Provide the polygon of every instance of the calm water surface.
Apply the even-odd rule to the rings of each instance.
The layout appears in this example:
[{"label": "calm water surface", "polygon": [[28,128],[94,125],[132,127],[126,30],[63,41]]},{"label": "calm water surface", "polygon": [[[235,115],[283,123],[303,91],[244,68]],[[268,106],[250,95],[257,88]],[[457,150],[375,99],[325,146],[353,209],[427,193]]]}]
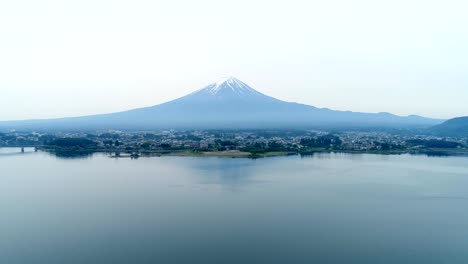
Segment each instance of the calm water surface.
[{"label": "calm water surface", "polygon": [[129,159],[112,159],[100,154],[83,158],[66,159],[28,150],[22,154],[17,149],[0,149],[0,263],[14,264],[153,263],[410,263],[468,263],[468,157],[433,157],[404,155],[320,154],[305,158],[293,156],[253,160],[247,159],[172,157]]}]

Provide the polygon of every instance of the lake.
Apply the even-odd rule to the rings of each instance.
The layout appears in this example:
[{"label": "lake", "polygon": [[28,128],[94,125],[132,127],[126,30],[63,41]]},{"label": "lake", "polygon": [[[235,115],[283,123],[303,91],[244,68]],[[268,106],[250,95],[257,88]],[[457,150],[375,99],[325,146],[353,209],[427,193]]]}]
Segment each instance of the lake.
[{"label": "lake", "polygon": [[131,159],[113,159],[101,154],[76,158],[62,158],[28,149],[22,154],[19,149],[0,149],[0,263],[10,264],[95,263],[304,263],[451,263],[468,263],[468,157],[430,157],[424,156],[321,153],[306,157],[294,156],[257,159],[248,159],[177,157],[162,157]]}]

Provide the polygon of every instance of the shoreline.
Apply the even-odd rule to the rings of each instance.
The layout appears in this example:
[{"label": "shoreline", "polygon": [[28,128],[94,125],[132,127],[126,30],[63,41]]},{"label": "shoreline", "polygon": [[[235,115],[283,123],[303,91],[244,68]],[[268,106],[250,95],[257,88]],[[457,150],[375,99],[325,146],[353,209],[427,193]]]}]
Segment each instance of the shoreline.
[{"label": "shoreline", "polygon": [[[36,148],[35,151],[42,151],[65,157],[82,156],[90,155],[96,153],[102,153],[112,158],[128,158],[151,157],[171,156],[182,157],[210,157],[233,158],[247,158],[252,159],[270,157],[289,156],[293,155],[310,156],[319,153],[336,153],[359,154],[394,155],[401,155],[405,154],[416,155],[439,156],[468,156],[468,149],[464,148],[458,149],[429,148],[425,149],[386,150],[349,150],[337,149],[315,148],[304,151],[287,151],[265,152],[254,153],[237,150],[219,151],[198,151],[188,150],[146,151],[125,152],[115,149],[78,149],[56,148]],[[0,147],[1,148],[13,148],[11,147]],[[12,147],[15,148],[22,148],[20,147]]]},{"label": "shoreline", "polygon": [[[136,155],[128,153],[117,155],[114,154],[109,156],[111,158],[128,158],[151,157],[163,157],[167,156],[178,157],[209,157],[232,158],[250,158],[248,159],[259,158],[272,157],[285,156],[296,155],[299,153],[293,152],[269,152],[263,153],[253,154],[249,152],[235,151],[221,151],[203,152],[181,151],[176,152],[162,153],[157,152],[147,153],[141,153]],[[100,152],[103,153],[109,153],[107,152]]]},{"label": "shoreline", "polygon": [[103,153],[112,158],[128,158],[151,157],[171,156],[182,157],[210,157],[233,158],[248,158],[252,159],[270,157],[288,156],[295,155],[306,156],[313,155],[316,153],[336,153],[359,154],[393,155],[401,155],[405,154],[416,155],[439,156],[468,156],[468,149],[423,149],[391,150],[387,151],[377,150],[353,150],[331,149],[318,148],[305,151],[282,151],[257,153],[245,152],[237,150],[223,151],[196,151],[186,150],[164,151],[151,151],[129,152],[121,152],[117,150],[80,149],[58,149],[40,148],[39,150],[57,154],[55,155],[72,156],[87,155],[97,153]]}]

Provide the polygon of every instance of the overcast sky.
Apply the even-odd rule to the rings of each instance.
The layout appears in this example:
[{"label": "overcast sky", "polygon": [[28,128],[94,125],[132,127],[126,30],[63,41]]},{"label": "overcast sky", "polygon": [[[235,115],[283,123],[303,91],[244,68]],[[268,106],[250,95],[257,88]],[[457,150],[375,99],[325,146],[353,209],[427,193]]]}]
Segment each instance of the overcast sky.
[{"label": "overcast sky", "polygon": [[0,2],[0,120],[74,116],[111,112],[158,104],[184,95],[228,75],[235,76],[261,92],[280,99],[335,109],[369,112],[390,112],[401,115],[415,114],[446,118],[468,114],[468,1],[359,0],[325,1],[259,1],[253,0],[217,1],[115,1],[15,1]]}]

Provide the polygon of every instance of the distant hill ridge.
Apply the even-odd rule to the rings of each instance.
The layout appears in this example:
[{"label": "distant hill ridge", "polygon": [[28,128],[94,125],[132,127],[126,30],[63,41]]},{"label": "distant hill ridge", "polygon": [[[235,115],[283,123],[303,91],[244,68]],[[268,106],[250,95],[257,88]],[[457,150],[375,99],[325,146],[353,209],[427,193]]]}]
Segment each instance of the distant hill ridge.
[{"label": "distant hill ridge", "polygon": [[4,122],[0,122],[0,129],[10,129],[44,131],[59,130],[99,130],[110,129],[127,130],[178,129],[230,129],[295,128],[351,127],[428,127],[442,122],[443,121],[414,115],[408,116],[399,116],[388,113],[363,113],[347,111],[338,111],[296,103],[282,101],[259,92],[243,82],[234,77],[226,77],[186,96],[163,104],[116,113],[69,118]]},{"label": "distant hill ridge", "polygon": [[439,125],[437,125],[429,129],[430,132],[437,135],[446,136],[464,137],[468,137],[468,116],[463,116],[465,117],[459,117],[448,120]]}]

